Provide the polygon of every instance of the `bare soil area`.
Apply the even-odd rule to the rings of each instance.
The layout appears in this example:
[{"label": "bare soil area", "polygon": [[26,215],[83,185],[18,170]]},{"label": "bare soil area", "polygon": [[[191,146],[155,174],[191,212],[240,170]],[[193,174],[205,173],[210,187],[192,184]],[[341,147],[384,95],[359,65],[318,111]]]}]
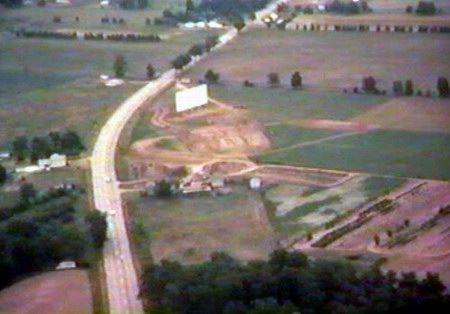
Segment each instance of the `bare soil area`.
[{"label": "bare soil area", "polygon": [[82,270],[67,270],[46,273],[29,278],[17,283],[10,287],[0,292],[0,313],[15,314],[34,314],[38,313],[53,314],[89,314],[93,313],[93,305],[91,289],[88,277],[87,272]]}]

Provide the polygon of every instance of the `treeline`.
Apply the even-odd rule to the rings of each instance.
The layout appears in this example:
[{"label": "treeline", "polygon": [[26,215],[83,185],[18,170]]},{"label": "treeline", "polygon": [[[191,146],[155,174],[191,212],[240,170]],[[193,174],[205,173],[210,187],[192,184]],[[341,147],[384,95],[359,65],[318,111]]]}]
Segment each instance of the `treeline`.
[{"label": "treeline", "polygon": [[119,6],[123,9],[131,10],[134,9],[144,9],[148,7],[149,5],[149,0],[120,0],[119,2]]},{"label": "treeline", "polygon": [[213,35],[206,38],[204,43],[196,44],[190,47],[187,53],[180,55],[174,59],[171,63],[173,68],[180,70],[187,65],[192,61],[192,57],[200,56],[208,52],[213,48],[219,43],[219,39],[217,35]]},{"label": "treeline", "polygon": [[[415,10],[415,13],[419,15],[427,15],[425,16],[435,15],[438,11],[438,10],[433,2],[429,1],[419,1],[419,2]],[[407,5],[405,11],[408,15],[414,12],[414,9],[412,5]]]},{"label": "treeline", "polygon": [[151,34],[150,35],[136,34],[127,34],[119,33],[111,34],[97,33],[87,32],[89,33],[84,33],[84,39],[87,40],[104,40],[117,41],[140,42],[160,42],[161,40],[160,36]]},{"label": "treeline", "polygon": [[328,12],[336,13],[341,14],[348,14],[352,15],[355,14],[367,13],[372,12],[372,9],[368,6],[367,1],[363,1],[365,0],[354,2],[356,1],[345,1],[335,0],[329,4],[325,6],[325,10]]},{"label": "treeline", "polygon": [[244,264],[223,253],[214,253],[209,261],[199,264],[185,266],[179,263],[164,260],[158,265],[153,265],[146,268],[142,277],[141,295],[156,313],[192,313],[239,314],[249,313],[280,314],[286,313],[319,314],[393,313],[400,314],[444,313],[450,304],[450,297],[444,293],[445,287],[437,275],[428,273],[424,279],[418,279],[414,273],[405,273],[399,276],[392,272],[385,274],[375,267],[367,271],[359,271],[349,263],[344,261],[310,260],[304,254],[297,252],[289,253],[283,250],[277,250],[272,253],[268,261],[254,261]]},{"label": "treeline", "polygon": [[55,132],[51,132],[44,136],[33,136],[31,139],[25,136],[16,137],[10,144],[13,157],[18,161],[22,161],[28,158],[33,162],[41,158],[48,158],[54,153],[64,154],[70,156],[79,155],[85,148],[85,147],[81,139],[77,133],[70,130],[68,130],[63,133]]},{"label": "treeline", "polygon": [[106,238],[106,219],[104,215],[97,211],[85,213],[73,206],[77,196],[62,189],[54,189],[45,193],[53,193],[51,197],[47,194],[47,199],[39,202],[31,203],[32,195],[37,195],[38,193],[31,184],[27,183],[21,186],[21,202],[12,208],[1,209],[0,224],[0,272],[0,289],[31,273],[50,269],[54,267],[60,262],[66,260],[73,260],[82,266],[87,266],[95,257],[95,252],[101,248]]},{"label": "treeline", "polygon": [[[139,42],[160,42],[161,40],[160,36],[151,34],[150,35],[121,33],[107,34],[101,32],[97,33],[89,32],[83,33],[83,39],[88,40],[103,40],[116,41]],[[62,39],[69,39],[73,40],[78,38],[77,32],[66,32],[44,31],[20,30],[15,33],[17,37],[30,38],[39,38]]]},{"label": "treeline", "polygon": [[0,0],[0,5],[2,5],[8,8],[14,8],[21,7],[23,4],[23,0]]}]

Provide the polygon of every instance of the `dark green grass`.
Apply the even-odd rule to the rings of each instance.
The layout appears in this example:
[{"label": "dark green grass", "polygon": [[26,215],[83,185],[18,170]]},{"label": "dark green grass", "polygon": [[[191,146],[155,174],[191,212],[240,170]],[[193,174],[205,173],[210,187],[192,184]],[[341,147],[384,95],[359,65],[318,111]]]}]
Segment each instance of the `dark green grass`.
[{"label": "dark green grass", "polygon": [[295,125],[284,124],[275,125],[266,127],[267,132],[272,143],[274,148],[280,148],[287,147],[301,143],[319,139],[337,134],[339,132],[330,130],[316,129],[309,129],[293,126]]},{"label": "dark green grass", "polygon": [[385,96],[354,95],[341,93],[325,92],[297,91],[288,89],[256,88],[234,87],[224,86],[213,86],[210,88],[211,96],[230,103],[242,105],[252,110],[253,116],[262,122],[284,122],[302,119],[319,119],[346,120],[363,113],[387,100]]},{"label": "dark green grass", "polygon": [[262,162],[334,169],[373,173],[374,174],[450,180],[450,134],[438,133],[423,133],[404,131],[396,131],[380,130],[369,133],[356,135],[310,146],[292,149],[265,155],[255,159]]}]

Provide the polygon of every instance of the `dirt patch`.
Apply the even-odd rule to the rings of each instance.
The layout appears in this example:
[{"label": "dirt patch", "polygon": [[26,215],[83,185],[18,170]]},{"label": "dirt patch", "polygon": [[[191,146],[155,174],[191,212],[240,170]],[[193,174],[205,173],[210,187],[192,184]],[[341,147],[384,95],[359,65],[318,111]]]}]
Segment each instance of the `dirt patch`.
[{"label": "dirt patch", "polygon": [[69,270],[65,271],[49,272],[26,279],[0,292],[0,313],[17,314],[51,313],[68,314],[92,314],[93,310],[91,289],[87,273],[86,271],[78,270]]},{"label": "dirt patch", "polygon": [[412,97],[414,98],[395,98],[386,103],[369,110],[368,112],[353,119],[354,123],[375,124],[382,128],[432,132],[450,132],[450,101],[443,99]]},{"label": "dirt patch", "polygon": [[302,127],[309,128],[325,129],[334,130],[350,131],[361,132],[366,132],[375,128],[375,126],[365,123],[357,121],[357,122],[346,121],[328,120],[301,120],[297,125]]},{"label": "dirt patch", "polygon": [[270,142],[264,133],[260,123],[252,122],[254,123],[241,124],[232,126],[224,125],[217,125],[200,128],[184,134],[181,139],[190,150],[195,152],[208,153],[236,152],[243,153],[254,153],[259,152],[270,147]]}]

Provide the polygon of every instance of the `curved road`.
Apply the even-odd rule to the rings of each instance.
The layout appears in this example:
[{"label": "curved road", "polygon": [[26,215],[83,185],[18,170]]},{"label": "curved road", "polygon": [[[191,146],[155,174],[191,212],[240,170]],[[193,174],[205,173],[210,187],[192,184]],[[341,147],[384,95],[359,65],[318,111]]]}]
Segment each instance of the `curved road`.
[{"label": "curved road", "polygon": [[[109,312],[113,314],[140,314],[144,312],[142,303],[138,297],[139,293],[139,282],[134,267],[122,209],[122,201],[115,170],[115,154],[121,133],[132,116],[146,101],[157,96],[163,91],[175,83],[176,75],[176,70],[169,70],[158,79],[149,83],[120,105],[101,130],[94,147],[91,158],[91,168],[95,208],[108,215],[108,240],[105,244],[104,253],[104,264],[109,306]],[[212,51],[219,49],[237,36],[237,31],[233,28],[219,38],[219,44]],[[206,55],[202,55],[183,69],[186,70],[193,66]],[[270,13],[277,7],[272,3],[268,10],[263,10],[264,14]],[[284,2],[287,0],[279,0],[274,3]]]},{"label": "curved road", "polygon": [[124,102],[103,127],[99,135],[91,157],[91,163],[92,179],[95,205],[97,209],[108,214],[109,241],[106,242],[104,252],[104,261],[110,313],[115,314],[134,314],[143,313],[142,303],[137,297],[139,293],[138,279],[134,268],[123,215],[121,194],[118,189],[115,167],[115,154],[120,135],[126,124],[132,116],[146,100],[156,96],[175,82],[175,70],[170,70],[163,74],[159,79],[149,83]]}]

